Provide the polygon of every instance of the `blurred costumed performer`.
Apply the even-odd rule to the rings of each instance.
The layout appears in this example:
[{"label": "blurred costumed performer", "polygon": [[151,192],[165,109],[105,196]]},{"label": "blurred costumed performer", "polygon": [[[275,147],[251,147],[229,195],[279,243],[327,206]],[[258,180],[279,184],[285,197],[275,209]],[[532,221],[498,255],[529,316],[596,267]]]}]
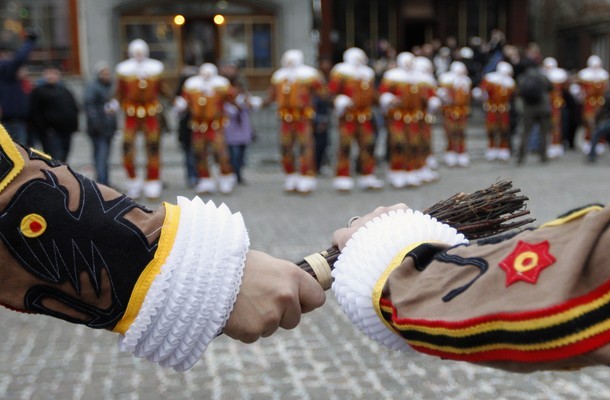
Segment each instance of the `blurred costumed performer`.
[{"label": "blurred costumed performer", "polygon": [[[306,194],[315,190],[317,186],[315,156],[315,144],[313,134],[313,120],[315,116],[314,101],[316,95],[323,95],[324,85],[324,80],[321,74],[317,69],[304,64],[304,57],[302,51],[293,49],[285,52],[282,57],[282,67],[272,74],[268,97],[264,104],[268,104],[275,100],[277,104],[279,117],[281,122],[280,131],[280,140],[283,171],[286,175],[284,186],[286,192],[297,192]],[[298,149],[299,158],[297,167],[295,158],[295,149]]]},{"label": "blurred costumed performer", "polygon": [[438,169],[438,163],[433,153],[432,132],[432,125],[435,120],[435,114],[440,108],[441,102],[435,93],[438,87],[438,83],[435,78],[433,65],[429,58],[422,56],[417,56],[413,61],[413,68],[419,87],[420,92],[422,92],[427,105],[422,108],[423,117],[420,121],[422,136],[424,164],[420,169],[420,176],[424,182],[431,182],[436,180],[440,177],[434,170]]},{"label": "blurred costumed performer", "polygon": [[[116,65],[117,83],[116,97],[125,114],[125,120],[123,132],[123,159],[124,167],[128,176],[127,187],[127,195],[133,198],[138,198],[143,191],[145,197],[152,199],[160,198],[163,187],[160,177],[160,135],[161,131],[159,116],[163,111],[159,99],[161,93],[162,77],[164,66],[160,61],[149,58],[149,48],[146,42],[141,39],[135,39],[128,45],[128,54],[130,58]],[[138,177],[135,163],[136,151],[135,144],[138,131],[144,132],[147,161],[145,183]],[[114,109],[119,108],[115,102]]]},{"label": "blurred costumed performer", "polygon": [[442,110],[447,140],[447,148],[444,157],[444,161],[448,166],[452,167],[457,165],[461,167],[467,167],[470,161],[466,146],[466,131],[468,119],[470,113],[471,91],[472,84],[466,67],[462,62],[454,61],[450,67],[450,71],[446,72],[439,76],[439,88],[437,92],[443,103]]},{"label": "blurred costumed performer", "polygon": [[407,52],[403,52],[397,55],[397,67],[390,69],[384,73],[379,86],[379,103],[385,115],[389,136],[389,161],[388,182],[395,188],[419,186],[423,180],[419,170],[425,163],[425,151],[423,139],[423,127],[422,122],[426,105],[426,94],[420,88],[419,81],[413,67],[414,54]]},{"label": "blurred costumed performer", "polygon": [[[602,66],[602,61],[600,57],[596,55],[591,55],[587,61],[587,67],[578,72],[578,78],[580,97],[583,103],[582,110],[582,117],[585,130],[585,135],[582,150],[584,154],[588,154],[590,150],[592,134],[595,128],[595,118],[598,110],[604,103],[604,94],[608,87],[609,74]],[[597,146],[597,151],[603,151],[603,146]]]},{"label": "blurred costumed performer", "polygon": [[351,151],[354,140],[358,143],[359,150],[358,159],[360,176],[358,180],[358,186],[362,189],[379,189],[383,187],[383,182],[374,175],[376,163],[374,154],[375,144],[375,129],[373,118],[372,107],[376,103],[375,76],[374,70],[367,66],[368,59],[363,50],[356,48],[348,48],[343,55],[343,62],[336,64],[331,71],[329,82],[329,90],[334,97],[334,105],[335,113],[338,119],[339,141],[336,172],[336,176],[333,182],[334,189],[341,191],[352,191],[355,182],[351,176]]},{"label": "blurred costumed performer", "polygon": [[[177,111],[182,112],[188,108],[190,117],[189,126],[191,130],[191,143],[195,155],[197,172],[199,177],[196,189],[198,194],[220,192],[226,194],[231,193],[236,185],[237,179],[233,172],[224,136],[224,127],[227,123],[228,119],[225,112],[225,103],[234,103],[235,91],[228,79],[219,75],[217,67],[210,63],[204,63],[200,68],[198,75],[188,78],[183,85],[182,94],[175,99],[174,103]],[[210,152],[219,165],[220,175],[217,180],[212,178],[208,160]]]},{"label": "blurred costumed performer", "polygon": [[516,83],[512,76],[513,70],[512,65],[501,60],[496,67],[496,71],[485,74],[481,82],[479,95],[484,99],[483,108],[486,113],[486,125],[488,140],[488,146],[484,157],[489,161],[497,160],[508,161],[511,155],[510,118],[510,110],[511,100],[516,87]]},{"label": "blurred costumed performer", "polygon": [[556,59],[548,57],[543,60],[543,72],[552,84],[553,88],[550,96],[551,100],[552,111],[551,121],[552,125],[551,130],[551,143],[548,148],[547,152],[548,158],[557,158],[564,156],[562,120],[562,111],[565,106],[565,101],[563,95],[564,89],[567,89],[568,81],[568,74],[566,70],[558,67]]}]

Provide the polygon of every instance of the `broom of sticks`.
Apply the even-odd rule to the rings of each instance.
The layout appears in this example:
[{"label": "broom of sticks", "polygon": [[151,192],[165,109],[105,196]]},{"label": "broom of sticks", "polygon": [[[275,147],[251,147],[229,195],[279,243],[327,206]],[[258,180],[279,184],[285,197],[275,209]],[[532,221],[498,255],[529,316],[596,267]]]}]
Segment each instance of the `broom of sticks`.
[{"label": "broom of sticks", "polygon": [[[470,240],[475,240],[489,237],[532,223],[534,219],[525,217],[530,213],[526,208],[527,197],[520,194],[520,189],[514,188],[511,180],[502,180],[484,189],[478,190],[472,193],[459,193],[438,202],[422,212],[454,228]],[[330,288],[331,279],[330,274],[340,253],[338,247],[331,247],[321,252],[313,254],[296,263],[299,267],[307,272],[321,283],[324,289]]]}]

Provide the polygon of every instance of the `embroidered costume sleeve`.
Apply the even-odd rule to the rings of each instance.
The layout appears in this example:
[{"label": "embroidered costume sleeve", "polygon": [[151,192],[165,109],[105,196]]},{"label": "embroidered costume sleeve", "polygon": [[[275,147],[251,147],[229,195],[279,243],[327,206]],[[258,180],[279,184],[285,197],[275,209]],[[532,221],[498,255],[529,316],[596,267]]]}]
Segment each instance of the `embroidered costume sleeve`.
[{"label": "embroidered costume sleeve", "polygon": [[198,359],[209,343],[224,327],[236,299],[249,242],[241,214],[231,214],[225,206],[217,207],[211,202],[205,204],[198,198],[193,200],[179,199],[178,205],[165,204],[156,211],[151,211],[112,189],[94,182],[42,153],[14,144],[5,130],[0,125],[0,304],[17,311],[43,314],[95,328],[111,330],[121,334],[120,348],[179,370],[190,368]]},{"label": "embroidered costume sleeve", "polygon": [[447,359],[467,361],[520,372],[544,369],[571,369],[594,365],[610,364],[610,260],[608,253],[610,242],[610,207],[591,206],[571,212],[538,228],[484,242],[458,245],[450,248],[433,244],[411,247],[396,256],[402,261],[388,267],[377,283],[378,298],[373,297],[373,305],[381,321],[390,331],[417,351]]}]

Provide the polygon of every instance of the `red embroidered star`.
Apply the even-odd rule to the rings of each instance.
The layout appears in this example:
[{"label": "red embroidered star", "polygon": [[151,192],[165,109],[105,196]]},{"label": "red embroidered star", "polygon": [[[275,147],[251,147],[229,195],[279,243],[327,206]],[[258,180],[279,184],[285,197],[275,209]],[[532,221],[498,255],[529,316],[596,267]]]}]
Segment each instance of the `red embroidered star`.
[{"label": "red embroidered star", "polygon": [[556,259],[549,251],[550,246],[548,241],[544,241],[536,244],[532,244],[521,241],[519,241],[515,248],[499,265],[506,273],[506,287],[520,280],[533,284],[536,284],[541,271],[546,268],[555,263]]}]

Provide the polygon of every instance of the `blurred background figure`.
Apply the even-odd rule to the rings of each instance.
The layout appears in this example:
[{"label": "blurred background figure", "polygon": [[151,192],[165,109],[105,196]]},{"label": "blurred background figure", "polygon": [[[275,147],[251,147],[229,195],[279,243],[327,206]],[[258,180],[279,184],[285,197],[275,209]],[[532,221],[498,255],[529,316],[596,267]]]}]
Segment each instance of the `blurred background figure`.
[{"label": "blurred background figure", "polygon": [[446,151],[444,157],[444,161],[447,166],[452,167],[456,166],[465,167],[469,166],[470,160],[466,147],[466,133],[469,115],[471,111],[470,107],[472,83],[468,75],[467,67],[461,62],[455,61],[450,65],[450,70],[439,77],[439,88],[437,91],[438,97],[443,101],[442,110],[447,141]]},{"label": "blurred background figure", "polygon": [[591,148],[588,155],[588,160],[595,163],[598,151],[596,151],[598,143],[601,139],[604,139],[606,143],[610,142],[610,91],[606,91],[603,104],[597,112],[595,121],[596,125],[591,140]]},{"label": "blurred background figure", "polygon": [[515,81],[512,77],[513,71],[512,65],[504,61],[501,61],[497,64],[496,71],[488,73],[484,75],[480,86],[482,90],[481,94],[484,101],[483,108],[486,114],[486,125],[488,140],[488,146],[485,155],[486,160],[491,161],[497,160],[506,161],[510,159],[511,144],[510,125],[510,110],[512,97],[516,87]]},{"label": "blurred background figure", "polygon": [[313,119],[315,115],[314,102],[314,96],[322,92],[324,85],[323,77],[318,70],[304,63],[304,56],[301,50],[291,49],[283,53],[281,61],[282,67],[273,73],[265,104],[276,103],[280,120],[280,146],[282,161],[282,167],[285,174],[284,192],[297,192],[303,194],[308,194],[316,190],[317,186],[316,169],[314,154]]},{"label": "blurred background figure", "polygon": [[[128,178],[126,189],[128,197],[139,198],[142,192],[148,199],[158,199],[161,195],[163,187],[160,177],[160,137],[161,131],[160,118],[162,107],[159,99],[162,89],[162,75],[164,71],[163,62],[149,57],[149,46],[143,39],[134,39],[128,46],[129,59],[123,61],[116,66],[116,73],[118,77],[117,90],[117,99],[125,113],[125,120],[123,132],[123,162]],[[145,183],[138,176],[135,163],[136,149],[136,136],[139,131],[143,131],[145,142],[147,159],[146,174]]]},{"label": "blurred background figure", "polygon": [[94,67],[94,78],[86,85],[84,95],[84,103],[87,126],[87,132],[92,143],[93,151],[93,157],[96,173],[96,178],[97,182],[110,186],[109,177],[109,162],[112,139],[117,129],[116,117],[116,113],[109,105],[113,95],[112,81],[110,67],[108,63],[104,61],[99,61]]},{"label": "blurred background figure", "polygon": [[[595,125],[596,116],[599,109],[604,103],[604,94],[608,87],[609,74],[602,66],[602,61],[600,57],[596,55],[591,55],[587,61],[587,67],[579,71],[578,75],[578,79],[580,87],[580,98],[583,104],[582,111],[582,122],[585,128],[585,132],[584,141],[582,145],[582,150],[584,154],[588,154],[591,146],[590,142]],[[596,147],[598,152],[603,152],[606,145]]]},{"label": "blurred background figure", "polygon": [[238,184],[245,184],[242,172],[246,162],[246,151],[249,144],[251,144],[254,138],[254,130],[250,116],[251,111],[259,109],[263,100],[259,97],[250,95],[248,91],[246,83],[236,62],[227,62],[221,64],[219,73],[229,81],[235,91],[235,103],[225,103],[225,111],[229,120],[225,130],[225,141],[228,147],[230,160],[233,170],[236,175]]},{"label": "blurred background figure", "polygon": [[547,162],[547,145],[551,127],[551,107],[550,94],[553,89],[553,85],[545,75],[540,72],[538,66],[532,63],[519,78],[517,85],[518,95],[522,102],[520,108],[522,125],[521,138],[518,151],[517,164],[523,164],[528,151],[528,147],[530,143],[530,139],[534,126],[538,126],[539,130],[538,144],[536,150],[539,154],[541,163]]},{"label": "blurred background figure", "polygon": [[565,102],[565,106],[562,111],[562,134],[565,145],[565,150],[576,150],[576,145],[575,141],[577,132],[582,123],[582,104],[579,99],[579,94],[580,90],[577,81],[577,75],[571,73],[568,77],[568,81],[562,90],[563,98]]},{"label": "blurred background figure", "polygon": [[375,127],[373,117],[373,108],[376,104],[375,71],[368,66],[368,58],[363,50],[354,46],[346,50],[343,55],[343,62],[336,64],[331,71],[328,86],[330,92],[334,97],[333,103],[336,116],[338,120],[339,141],[336,168],[336,176],[333,182],[333,186],[337,191],[350,192],[354,186],[351,167],[352,149],[354,142],[358,144],[358,165],[356,169],[360,174],[357,182],[360,189],[367,190],[381,189],[385,183],[375,176],[376,161],[374,152],[375,146]]},{"label": "blurred background figure", "polygon": [[447,72],[448,71],[453,60],[450,48],[445,46],[440,48],[437,54],[434,56],[433,61],[434,68],[436,72],[437,77]]},{"label": "blurred background figure", "polygon": [[[184,84],[182,94],[174,99],[175,108],[180,112],[188,108],[190,113],[190,119],[189,123],[192,134],[192,142],[198,174],[198,182],[195,190],[200,194],[220,192],[227,195],[232,192],[237,181],[236,176],[233,172],[225,141],[224,130],[228,121],[224,106],[226,102],[235,103],[235,93],[228,79],[219,75],[216,65],[209,63],[204,63],[200,68],[197,75],[187,79]],[[212,176],[213,171],[208,161],[209,155],[213,157],[219,168],[219,174],[216,179]]]},{"label": "blurred background figure", "polygon": [[414,55],[409,52],[401,52],[397,59],[397,67],[389,70],[385,73],[379,88],[380,97],[379,104],[384,113],[389,135],[389,162],[388,181],[393,188],[415,187],[429,180],[424,171],[427,155],[426,142],[424,138],[426,125],[425,119],[428,100],[433,94],[433,88],[424,86],[420,77],[421,72],[414,68]]},{"label": "blurred background figure", "polygon": [[[198,175],[196,167],[195,156],[192,146],[192,134],[189,122],[191,117],[189,109],[187,108],[176,116],[178,119],[178,139],[184,153],[185,169],[187,185],[190,188],[194,188],[198,182]],[[182,69],[176,91],[174,95],[179,97],[184,89],[184,84],[187,79],[198,74],[198,68],[194,65],[188,64]]]},{"label": "blurred background figure", "polygon": [[559,68],[556,59],[552,57],[546,57],[543,61],[543,72],[551,82],[553,86],[553,90],[551,93],[552,118],[551,123],[551,142],[548,148],[548,158],[561,158],[564,154],[562,121],[563,109],[566,103],[564,99],[564,90],[568,85],[568,75],[566,70]]},{"label": "blurred background figure", "polygon": [[31,84],[27,78],[27,70],[26,63],[35,45],[38,36],[35,30],[29,30],[22,46],[14,53],[8,48],[0,48],[0,120],[14,141],[28,145],[28,127],[29,95],[31,91]]},{"label": "blurred background figure", "polygon": [[79,109],[74,95],[61,81],[62,74],[58,66],[48,63],[43,69],[42,80],[32,91],[30,97],[30,120],[33,128],[42,144],[43,150],[56,160],[63,162],[67,161],[71,147],[72,134],[78,130]]},{"label": "blurred background figure", "polygon": [[[322,173],[323,167],[330,167],[331,163],[327,151],[330,145],[330,139],[332,104],[326,93],[316,93],[314,96],[314,103],[315,115],[313,123],[314,125],[315,153],[315,159],[316,169],[318,174]],[[330,59],[325,58],[320,59],[318,68],[323,76],[324,81],[328,82],[331,70],[333,65]]]}]

